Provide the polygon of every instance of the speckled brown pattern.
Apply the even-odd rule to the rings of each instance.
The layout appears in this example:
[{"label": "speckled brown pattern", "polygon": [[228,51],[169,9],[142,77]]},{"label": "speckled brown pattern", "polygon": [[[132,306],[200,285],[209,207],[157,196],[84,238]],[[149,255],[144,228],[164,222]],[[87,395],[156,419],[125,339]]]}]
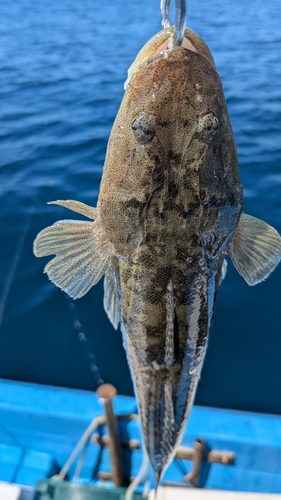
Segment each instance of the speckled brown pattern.
[{"label": "speckled brown pattern", "polygon": [[157,35],[145,46],[130,69],[126,92],[109,141],[97,209],[73,200],[52,202],[96,220],[92,222],[63,220],[41,231],[34,242],[35,256],[56,255],[43,269],[55,284],[74,298],[80,298],[105,275],[104,307],[114,328],[121,322],[124,342],[137,396],[145,445],[158,481],[172,457],[192,405],[204,358],[214,311],[218,286],[225,273],[224,254],[228,254],[236,268],[250,286],[257,284],[271,273],[281,259],[281,238],[277,231],[264,222],[242,213],[242,194],[234,140],[220,80],[207,45],[192,30],[186,29],[182,47],[174,47],[173,28],[168,28]]},{"label": "speckled brown pattern", "polygon": [[114,260],[122,306],[123,333],[138,400],[145,443],[150,459],[158,477],[170,460],[192,403],[206,349],[208,333],[213,315],[217,287],[226,246],[237,225],[242,207],[242,191],[239,177],[235,144],[220,80],[209,51],[204,42],[190,30],[186,31],[196,51],[180,47],[158,51],[172,31],[170,27],[159,34],[144,48],[131,69],[131,77],[112,131],[108,147],[98,206],[103,227],[119,258]]}]

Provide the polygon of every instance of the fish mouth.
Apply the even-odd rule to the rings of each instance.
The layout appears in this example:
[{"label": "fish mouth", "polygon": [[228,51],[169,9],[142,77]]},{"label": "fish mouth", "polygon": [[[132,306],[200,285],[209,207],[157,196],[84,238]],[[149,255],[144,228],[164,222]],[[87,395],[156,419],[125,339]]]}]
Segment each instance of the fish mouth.
[{"label": "fish mouth", "polygon": [[[156,49],[154,53],[151,54],[151,56],[155,55],[158,53],[164,52],[166,50],[170,50],[174,48],[175,46],[173,37],[170,36],[165,42]],[[189,50],[193,52],[199,53],[199,52],[189,39],[185,36],[182,41],[181,45],[180,46],[185,49]],[[146,60],[142,61],[145,62],[145,61]]]},{"label": "fish mouth", "polygon": [[126,88],[133,74],[138,70],[141,65],[149,59],[162,53],[163,54],[168,53],[177,48],[182,48],[198,54],[208,61],[215,69],[215,64],[211,53],[208,47],[201,37],[192,30],[188,28],[185,28],[184,37],[180,47],[175,47],[175,26],[166,28],[155,35],[142,49],[128,71],[128,77],[124,86]]}]

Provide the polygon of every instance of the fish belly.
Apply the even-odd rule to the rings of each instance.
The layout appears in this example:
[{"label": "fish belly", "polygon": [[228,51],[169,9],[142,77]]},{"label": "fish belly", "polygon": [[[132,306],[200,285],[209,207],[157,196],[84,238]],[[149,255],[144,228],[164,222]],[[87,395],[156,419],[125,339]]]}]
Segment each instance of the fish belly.
[{"label": "fish belly", "polygon": [[[187,255],[186,246],[170,245],[150,245],[142,244],[137,254],[131,261],[120,262],[120,284],[122,300],[123,337],[138,402],[144,442],[151,462],[155,472],[159,477],[171,459],[178,443],[193,402],[207,345],[209,328],[213,313],[215,293],[217,285],[216,271],[218,267],[218,261],[208,266],[201,249],[197,248],[192,257]],[[174,260],[175,255],[181,255],[181,260]]]}]

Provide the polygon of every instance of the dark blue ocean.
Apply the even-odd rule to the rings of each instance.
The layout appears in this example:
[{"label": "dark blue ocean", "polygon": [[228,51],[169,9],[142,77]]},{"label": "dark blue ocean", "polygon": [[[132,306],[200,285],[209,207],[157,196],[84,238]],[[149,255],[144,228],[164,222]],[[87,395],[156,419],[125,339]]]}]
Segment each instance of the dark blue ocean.
[{"label": "dark blue ocean", "polygon": [[[47,259],[36,259],[32,252],[33,239],[41,229],[57,220],[70,217],[67,211],[58,207],[46,205],[47,201],[59,199],[78,199],[95,207],[108,137],[122,97],[127,69],[144,43],[160,29],[159,0],[13,0],[2,0],[0,6],[0,183],[1,199],[0,238],[0,377],[93,390],[103,381],[115,384],[121,394],[132,394],[132,386],[122,345],[121,333],[113,330],[104,313],[102,303],[103,287],[101,282],[83,298],[74,302],[52,284],[42,272]],[[245,197],[245,212],[265,220],[281,230],[281,0],[212,0],[189,0],[187,24],[205,39],[212,51],[222,80],[236,138]],[[215,322],[196,400],[198,404],[281,413],[281,264],[267,281],[253,288],[248,287],[229,262],[227,277],[220,288]]]}]

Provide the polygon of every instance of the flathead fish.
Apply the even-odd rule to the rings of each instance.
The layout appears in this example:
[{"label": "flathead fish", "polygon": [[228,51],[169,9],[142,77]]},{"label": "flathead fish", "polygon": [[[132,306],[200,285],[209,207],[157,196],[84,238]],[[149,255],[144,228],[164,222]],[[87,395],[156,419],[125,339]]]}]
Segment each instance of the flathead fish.
[{"label": "flathead fish", "polygon": [[94,222],[63,220],[43,230],[35,239],[34,250],[36,256],[56,255],[44,268],[50,280],[74,298],[81,297],[104,276],[104,307],[115,329],[121,321],[123,337],[138,402],[144,442],[158,481],[172,457],[182,433],[192,405],[204,358],[213,317],[218,287],[225,272],[224,258],[228,254],[235,267],[249,285],[255,285],[270,274],[281,258],[281,238],[275,230],[263,221],[242,213],[243,196],[238,167],[236,147],[222,87],[211,53],[202,39],[190,29],[186,29],[182,46],[173,46],[173,28],[168,27],[152,38],[141,51],[130,69],[125,93],[109,139],[97,208],[72,200],[54,202],[94,220]]}]

